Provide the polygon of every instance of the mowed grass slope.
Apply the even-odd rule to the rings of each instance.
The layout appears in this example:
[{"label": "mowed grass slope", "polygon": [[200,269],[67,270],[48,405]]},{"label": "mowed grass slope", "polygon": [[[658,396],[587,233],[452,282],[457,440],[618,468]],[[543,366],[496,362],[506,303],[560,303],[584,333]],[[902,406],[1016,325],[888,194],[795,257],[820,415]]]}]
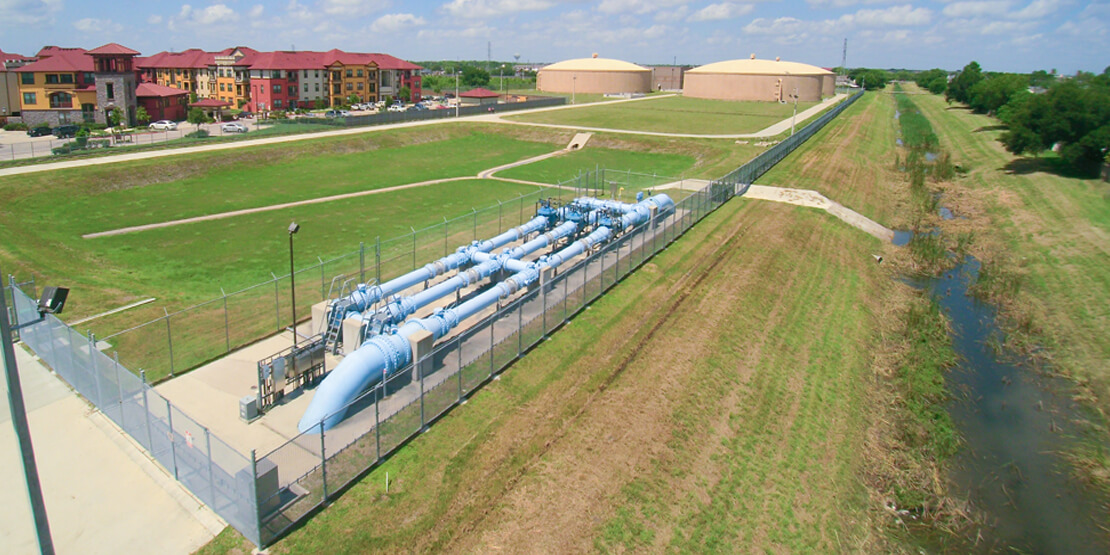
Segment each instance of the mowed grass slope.
[{"label": "mowed grass slope", "polygon": [[639,173],[673,177],[685,175],[694,167],[697,159],[688,155],[632,151],[588,146],[584,149],[500,172],[496,176],[554,184],[572,178],[580,173],[593,171],[598,168],[617,171],[624,170]]},{"label": "mowed grass slope", "polygon": [[784,187],[817,190],[832,199],[888,227],[898,228],[907,225],[909,194],[903,176],[895,170],[897,122],[894,118],[894,106],[888,94],[867,93],[793,153],[757,181],[761,184]]},{"label": "mowed grass slope", "polygon": [[[794,104],[780,104],[776,102],[744,102],[700,99],[677,96],[665,96],[657,98],[568,109],[552,110],[506,118],[516,121],[601,128],[657,132],[713,135],[718,134],[740,134],[756,132],[791,116],[794,109]],[[799,102],[797,106],[799,112],[818,104],[815,102]]]},{"label": "mowed grass slope", "polygon": [[1018,158],[1006,152],[997,139],[1002,132],[996,119],[948,105],[937,95],[914,96],[916,103],[937,128],[942,145],[953,154],[953,160],[969,169],[967,176],[956,181],[940,202],[971,221],[953,220],[944,225],[969,227],[977,234],[973,252],[984,261],[985,294],[1002,303],[1017,332],[1011,339],[1047,346],[1054,367],[1075,377],[1082,383],[1089,382],[1102,410],[1110,404],[1110,335],[1106,331],[1110,322],[1110,185],[1098,179],[1072,177],[1058,171],[1051,155],[1039,160]]},{"label": "mowed grass slope", "polygon": [[[878,342],[878,313],[895,284],[867,255],[878,242],[818,211],[736,199],[709,217],[472,398],[363,479],[322,512],[271,548],[273,553],[468,552],[519,550],[555,553],[593,551],[842,551],[874,541],[867,495],[856,474],[862,463],[872,351]],[[243,544],[228,531],[204,553],[226,552]]]}]

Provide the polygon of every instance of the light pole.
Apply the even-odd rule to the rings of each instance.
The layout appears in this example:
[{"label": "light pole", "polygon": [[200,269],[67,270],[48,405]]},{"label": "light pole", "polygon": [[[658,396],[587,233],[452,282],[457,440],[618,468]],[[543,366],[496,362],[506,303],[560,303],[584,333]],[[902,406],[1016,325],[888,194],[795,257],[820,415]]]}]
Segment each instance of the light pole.
[{"label": "light pole", "polygon": [[[13,329],[8,319],[8,311],[3,288],[0,287],[0,343],[2,348],[8,391],[10,411],[20,449],[26,483],[38,540],[40,552],[45,555],[53,555],[54,549],[34,454],[14,349],[11,342]],[[61,312],[67,290],[62,290],[61,299],[56,306],[50,306],[54,300],[44,308],[40,301],[40,312]],[[43,292],[45,300],[47,292],[55,288],[49,288]],[[16,326],[16,330],[25,326]],[[40,319],[25,325],[38,322]]]},{"label": "light pole", "polygon": [[296,329],[296,311],[295,288],[295,280],[293,250],[293,237],[299,230],[299,225],[292,221],[288,229],[289,237],[290,269],[291,291],[292,324],[293,340],[293,349],[295,357],[298,340]]},{"label": "light pole", "polygon": [[455,75],[455,117],[458,118],[459,116],[459,101],[460,103],[459,94],[459,68],[456,68]]},{"label": "light pole", "polygon": [[794,87],[792,97],[793,95],[794,104],[793,111],[791,132],[791,136],[793,136],[795,132],[795,127],[797,111],[797,107],[798,91],[797,87]]},{"label": "light pole", "polygon": [[573,76],[572,74],[572,104],[575,104],[576,86],[576,79],[577,77],[575,73]]},{"label": "light pole", "polygon": [[499,73],[500,91],[504,95],[504,73],[505,65],[501,64]]}]

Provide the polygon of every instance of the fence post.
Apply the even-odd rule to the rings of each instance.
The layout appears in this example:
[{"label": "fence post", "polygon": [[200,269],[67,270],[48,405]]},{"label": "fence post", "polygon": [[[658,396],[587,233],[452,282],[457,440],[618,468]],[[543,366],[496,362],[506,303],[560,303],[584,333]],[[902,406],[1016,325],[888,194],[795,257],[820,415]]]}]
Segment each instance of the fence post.
[{"label": "fence post", "polygon": [[320,428],[321,467],[322,484],[323,494],[323,502],[326,503],[329,496],[327,484],[327,478],[326,463],[327,459],[326,454],[325,431],[323,427],[323,419],[318,424]]},{"label": "fence post", "polygon": [[412,265],[413,263],[412,269],[415,270],[416,268],[416,236],[414,228],[410,227],[411,232],[412,230]]},{"label": "fence post", "polygon": [[523,311],[524,303],[518,300],[517,304],[518,322],[517,334],[518,336],[518,350],[517,357],[519,358],[523,353]]},{"label": "fence post", "polygon": [[174,378],[174,358],[172,340],[172,332],[170,322],[170,316],[167,309],[164,307],[167,336],[167,342],[169,350],[170,366],[170,377]]},{"label": "fence post", "polygon": [[455,343],[456,341],[457,361],[457,372],[458,380],[457,378],[458,388],[458,402],[462,402],[463,395],[462,374],[463,376],[462,357],[462,344],[456,336]]},{"label": "fence post", "polygon": [[250,454],[251,476],[250,493],[251,497],[250,502],[254,509],[254,518],[257,531],[258,530],[259,541],[260,545],[266,541],[262,534],[262,526],[261,507],[259,503],[257,491],[257,459],[256,450],[252,449]]},{"label": "fence post", "polygon": [[118,355],[118,351],[113,353],[114,367],[117,385],[117,389],[119,398],[120,424],[120,427],[126,429],[123,401],[124,397],[123,393],[122,382],[120,378]]},{"label": "fence post", "polygon": [[476,230],[477,224],[477,216],[478,214],[475,208],[472,207],[473,217],[473,233],[472,231],[473,239],[471,240],[477,241],[477,234]]},{"label": "fence post", "polygon": [[275,300],[275,307],[276,329],[280,331],[281,330],[280,309],[279,294],[278,283],[278,279],[276,275],[272,272],[271,273],[273,280],[274,284]]},{"label": "fence post", "polygon": [[375,283],[380,285],[381,281],[381,247],[380,236],[376,236],[375,251],[376,280]]},{"label": "fence post", "polygon": [[154,454],[154,446],[152,440],[152,433],[150,419],[150,410],[147,390],[149,389],[145,374],[145,370],[140,369],[140,375],[142,383],[142,390],[143,406],[145,413],[146,429],[148,442],[147,446],[153,457]]},{"label": "fence post", "polygon": [[502,201],[498,200],[499,217],[498,219],[499,225],[498,230],[498,234],[502,233],[503,229],[502,228],[502,210],[503,206]]},{"label": "fence post", "polygon": [[[495,372],[494,368],[495,364],[494,347],[495,335],[494,331],[495,326],[494,324],[497,320],[497,313],[491,320],[488,327],[490,331],[490,346],[489,350],[490,356],[490,377],[492,378]],[[500,313],[501,309],[496,312]]]},{"label": "fence post", "polygon": [[216,497],[214,485],[214,477],[212,456],[211,437],[210,431],[206,426],[204,428],[207,450],[207,463],[209,483],[210,497],[209,503],[216,503]]},{"label": "fence post", "polygon": [[420,429],[423,430],[426,428],[427,424],[425,409],[425,395],[423,369],[422,360],[417,360],[414,352],[413,360],[414,366],[414,375],[419,380],[420,406],[420,419],[421,425]]},{"label": "fence post", "polygon": [[377,387],[375,393],[375,401],[374,405],[375,411],[376,458],[376,462],[381,460],[380,413],[379,404],[384,391],[386,373],[383,370],[383,375],[382,382]]},{"label": "fence post", "polygon": [[171,445],[171,453],[173,469],[175,480],[179,480],[179,475],[176,460],[176,444],[172,418],[172,407],[167,399],[164,399],[167,411],[167,417],[169,428],[169,438]]},{"label": "fence post", "polygon": [[103,392],[102,394],[100,375],[97,365],[96,358],[94,354],[96,348],[95,343],[95,336],[90,330],[88,333],[89,359],[94,382],[97,399],[94,401],[94,405],[103,411]]},{"label": "fence post", "polygon": [[[326,301],[327,297],[325,282],[326,281],[325,274],[324,262],[318,255],[318,259],[321,273],[321,299]],[[294,328],[296,324],[294,321]]]},{"label": "fence post", "polygon": [[226,293],[221,286],[221,293],[223,298],[223,302],[225,319],[225,342],[226,352],[230,352],[230,334],[229,321],[228,306],[227,297]]},{"label": "fence post", "polygon": [[365,243],[360,241],[359,253],[360,257],[360,272],[359,283],[365,283]]},{"label": "fence post", "polygon": [[449,227],[447,218],[443,215],[444,239],[444,256],[447,256],[448,250],[448,227]]}]

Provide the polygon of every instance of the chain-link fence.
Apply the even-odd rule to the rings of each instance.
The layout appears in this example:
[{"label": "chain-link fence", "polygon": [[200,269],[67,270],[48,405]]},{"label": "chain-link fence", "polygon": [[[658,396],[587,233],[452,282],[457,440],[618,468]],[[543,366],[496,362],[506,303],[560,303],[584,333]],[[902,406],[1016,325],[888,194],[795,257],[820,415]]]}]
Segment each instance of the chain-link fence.
[{"label": "chain-link fence", "polygon": [[[147,451],[154,459],[204,503],[256,544],[260,542],[253,462],[214,435],[205,427],[188,416],[113,358],[99,351],[95,337],[82,335],[48,313],[42,320],[19,331],[20,339],[60,376]],[[14,322],[31,323],[40,318],[35,300],[14,283],[9,287],[14,304]]]}]

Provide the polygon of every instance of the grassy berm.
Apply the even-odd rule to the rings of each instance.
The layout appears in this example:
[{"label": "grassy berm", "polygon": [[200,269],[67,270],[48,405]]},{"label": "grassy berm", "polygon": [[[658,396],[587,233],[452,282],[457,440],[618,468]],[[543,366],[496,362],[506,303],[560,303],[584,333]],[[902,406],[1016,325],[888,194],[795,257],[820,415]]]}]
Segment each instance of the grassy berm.
[{"label": "grassy berm", "polygon": [[[877,445],[870,431],[878,396],[889,395],[875,375],[898,366],[890,344],[901,342],[899,314],[913,298],[869,256],[883,248],[879,242],[818,211],[735,198],[627,279],[495,381],[349,489],[329,507],[271,548],[274,553],[448,552],[729,551],[827,552],[888,549],[881,499],[859,478],[884,454],[868,452]],[[249,552],[250,545],[228,530],[202,553]]]}]

